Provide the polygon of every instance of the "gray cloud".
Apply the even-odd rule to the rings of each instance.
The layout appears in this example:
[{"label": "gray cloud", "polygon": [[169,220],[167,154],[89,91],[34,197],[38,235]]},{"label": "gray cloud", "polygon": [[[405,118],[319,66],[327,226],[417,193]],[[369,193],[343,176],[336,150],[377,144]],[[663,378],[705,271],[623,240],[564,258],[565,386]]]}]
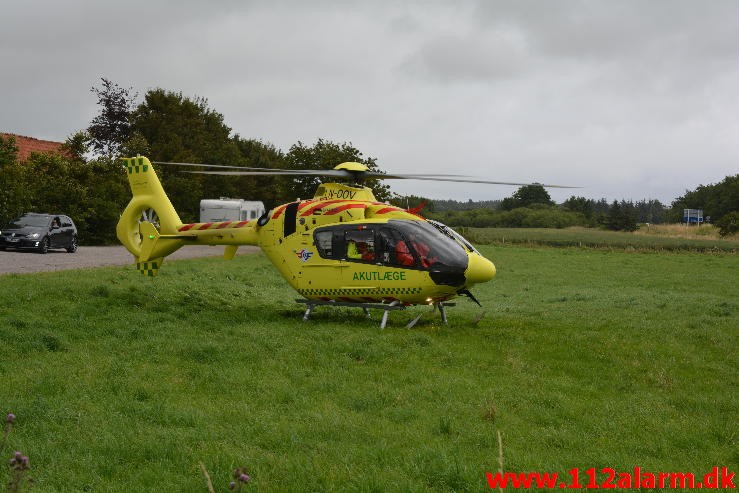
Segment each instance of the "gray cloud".
[{"label": "gray cloud", "polygon": [[401,69],[425,79],[437,80],[442,82],[467,81],[484,81],[491,82],[520,75],[526,64],[528,56],[526,42],[517,30],[502,29],[491,32],[481,33],[465,37],[452,33],[446,33],[428,40],[403,62]]},{"label": "gray cloud", "polygon": [[[97,111],[89,89],[102,75],[142,93],[155,86],[206,98],[237,134],[268,140],[285,149],[298,140],[310,143],[319,137],[352,142],[390,171],[458,172],[506,180],[574,183],[586,187],[576,193],[597,198],[652,197],[667,201],[700,183],[714,182],[737,170],[739,123],[739,67],[739,5],[731,1],[542,1],[390,2],[200,1],[58,2],[36,0],[5,5],[0,20],[0,64],[6,68],[0,81],[3,97],[0,130],[59,140],[86,126]],[[445,198],[499,198],[511,194],[511,188],[404,182],[391,184],[396,191]],[[572,192],[552,192],[559,201]]]}]

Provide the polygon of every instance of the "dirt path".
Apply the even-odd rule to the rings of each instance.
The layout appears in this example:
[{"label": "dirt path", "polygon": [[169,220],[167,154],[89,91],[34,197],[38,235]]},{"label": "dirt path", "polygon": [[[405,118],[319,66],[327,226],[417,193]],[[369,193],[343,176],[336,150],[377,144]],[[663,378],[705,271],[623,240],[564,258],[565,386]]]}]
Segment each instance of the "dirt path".
[{"label": "dirt path", "polygon": [[[0,275],[14,273],[28,273],[46,271],[69,270],[102,266],[125,265],[132,264],[134,260],[131,254],[121,246],[114,246],[96,247],[80,247],[76,253],[70,254],[63,250],[54,250],[44,254],[28,251],[18,251],[14,250],[0,251]],[[220,246],[187,246],[170,255],[167,259],[180,259],[223,255],[224,247]],[[253,246],[241,246],[236,254],[252,254],[258,252],[260,248]]]}]

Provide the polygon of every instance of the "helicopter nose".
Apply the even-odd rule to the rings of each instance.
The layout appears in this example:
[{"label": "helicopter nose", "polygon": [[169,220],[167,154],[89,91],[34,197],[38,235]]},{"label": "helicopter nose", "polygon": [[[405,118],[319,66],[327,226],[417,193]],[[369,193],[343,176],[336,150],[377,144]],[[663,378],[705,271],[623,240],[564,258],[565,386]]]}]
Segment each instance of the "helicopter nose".
[{"label": "helicopter nose", "polygon": [[482,283],[489,281],[495,276],[496,272],[494,264],[487,259],[476,253],[469,254],[468,266],[465,272],[466,285]]}]

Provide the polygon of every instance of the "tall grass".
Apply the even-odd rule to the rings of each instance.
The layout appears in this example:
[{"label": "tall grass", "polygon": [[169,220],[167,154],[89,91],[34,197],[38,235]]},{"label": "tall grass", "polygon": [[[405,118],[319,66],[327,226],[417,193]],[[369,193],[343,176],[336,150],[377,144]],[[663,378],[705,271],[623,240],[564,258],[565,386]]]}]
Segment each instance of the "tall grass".
[{"label": "tall grass", "polygon": [[[719,233],[720,229],[712,224],[697,225],[677,224],[642,224],[638,230],[633,233],[638,234],[657,236],[665,236],[681,238],[700,239],[708,239],[721,240]],[[727,240],[735,240],[738,238],[727,238]]]},{"label": "tall grass", "polygon": [[292,301],[295,296],[262,255],[167,262],[156,279],[143,278],[130,267],[0,276],[0,416],[12,411],[16,416],[10,446],[29,455],[36,491],[209,491],[200,464],[206,467],[216,491],[226,491],[235,468],[244,467],[252,479],[243,491],[481,491],[486,489],[485,472],[499,468],[501,435],[508,471],[566,471],[574,467],[706,472],[715,465],[734,467],[739,463],[739,393],[737,345],[739,257],[734,255],[646,254],[589,250],[487,246],[481,250],[496,262],[498,278],[474,290],[487,314],[476,324],[482,309],[464,300],[449,310],[449,326],[429,311],[412,331],[403,328],[425,306],[391,314],[388,329],[378,330],[379,314],[369,321],[356,309],[318,309],[308,323],[302,321],[302,307]]}]

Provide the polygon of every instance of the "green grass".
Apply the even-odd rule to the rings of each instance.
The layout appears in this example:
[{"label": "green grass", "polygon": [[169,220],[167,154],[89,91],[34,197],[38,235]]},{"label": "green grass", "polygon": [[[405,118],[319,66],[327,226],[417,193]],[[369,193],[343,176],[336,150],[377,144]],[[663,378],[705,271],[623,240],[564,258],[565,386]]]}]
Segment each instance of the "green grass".
[{"label": "green grass", "polygon": [[229,262],[213,258],[166,262],[158,278],[142,278],[131,267],[0,276],[0,413],[14,412],[18,416],[5,457],[17,449],[30,456],[36,491],[207,491],[199,462],[208,467],[217,491],[226,491],[232,469],[245,465],[253,477],[249,491],[485,491],[485,472],[497,470],[497,430],[502,433],[505,468],[510,471],[566,471],[574,467],[706,472],[715,465],[738,468],[739,364],[737,353],[739,318],[739,256],[722,254],[609,252],[604,250],[505,247],[481,248],[498,265],[498,278],[474,290],[487,315],[474,326],[481,309],[465,299],[449,311],[448,327],[430,313],[412,330],[403,327],[425,307],[392,313],[387,330],[378,330],[379,313],[367,321],[359,310],[319,308],[306,324],[295,296],[262,255],[240,256]]},{"label": "green grass", "polygon": [[735,253],[739,250],[739,240],[734,239],[702,238],[688,238],[673,236],[666,236],[655,227],[655,234],[649,234],[643,231],[632,233],[601,230],[592,228],[573,227],[564,229],[540,228],[459,228],[460,232],[473,242],[487,244],[523,244],[528,246],[587,247],[593,248],[668,251],[728,252]]}]

